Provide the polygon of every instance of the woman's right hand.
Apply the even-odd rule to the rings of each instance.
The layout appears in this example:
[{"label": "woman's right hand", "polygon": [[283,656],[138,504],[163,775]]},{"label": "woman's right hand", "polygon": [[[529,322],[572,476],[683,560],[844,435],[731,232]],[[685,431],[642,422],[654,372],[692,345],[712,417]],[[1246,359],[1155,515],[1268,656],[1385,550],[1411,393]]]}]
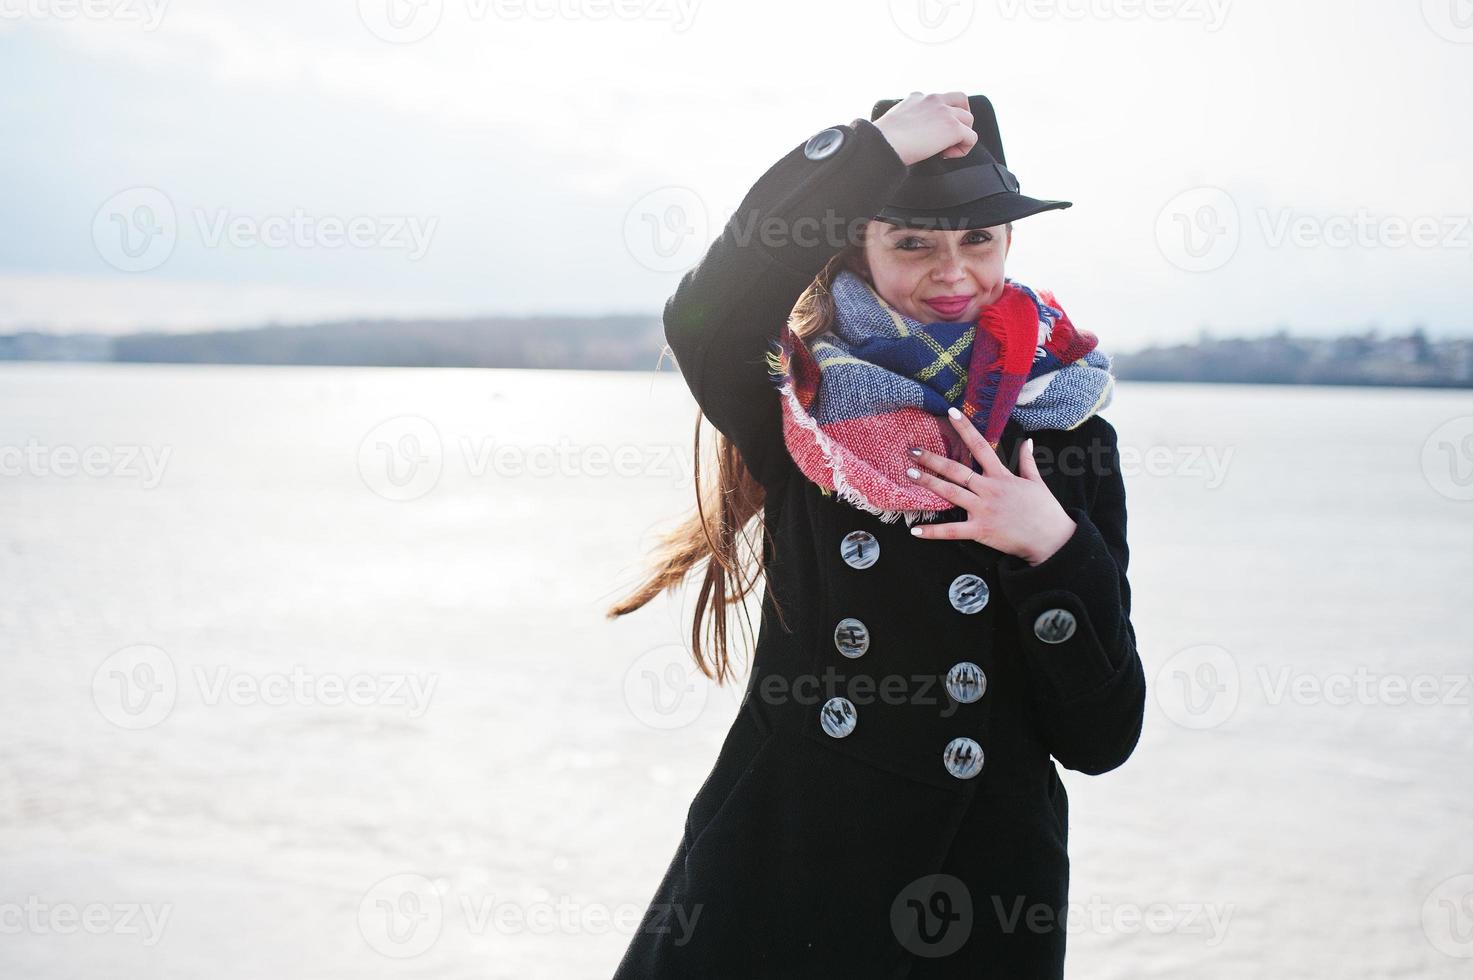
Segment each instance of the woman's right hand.
[{"label": "woman's right hand", "polygon": [[915,90],[874,121],[904,163],[909,166],[939,153],[944,159],[965,156],[977,142],[967,96],[961,92],[923,94]]}]

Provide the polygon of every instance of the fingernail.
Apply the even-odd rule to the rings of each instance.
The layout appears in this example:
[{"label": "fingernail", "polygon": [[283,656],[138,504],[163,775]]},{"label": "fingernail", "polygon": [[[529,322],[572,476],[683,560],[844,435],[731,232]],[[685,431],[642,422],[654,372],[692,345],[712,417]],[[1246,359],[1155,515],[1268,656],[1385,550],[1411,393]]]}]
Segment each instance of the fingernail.
[{"label": "fingernail", "polygon": [[958,409],[953,406],[948,408],[948,413],[951,418],[956,419],[961,418],[961,414]]},{"label": "fingernail", "polygon": [[907,451],[914,457],[919,458],[921,455],[921,450],[918,448],[911,448]]},{"label": "fingernail", "polygon": [[919,471],[915,468],[911,467],[906,469],[906,475],[914,479],[919,477]]},{"label": "fingernail", "polygon": [[922,536],[922,528],[918,527],[911,527],[911,534],[918,537]]}]

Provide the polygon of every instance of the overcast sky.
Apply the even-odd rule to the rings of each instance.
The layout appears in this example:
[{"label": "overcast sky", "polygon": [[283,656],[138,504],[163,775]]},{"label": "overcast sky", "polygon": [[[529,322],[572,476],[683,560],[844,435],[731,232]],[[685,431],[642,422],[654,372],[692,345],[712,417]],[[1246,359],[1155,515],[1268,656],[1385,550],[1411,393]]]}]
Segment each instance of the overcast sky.
[{"label": "overcast sky", "polygon": [[1421,324],[1433,335],[1473,334],[1473,126],[1473,19],[1464,0],[826,0],[173,0],[0,0],[0,329],[180,329],[363,316],[655,312],[755,179],[780,156],[820,128],[866,116],[873,101],[918,90],[985,92],[997,106],[1010,165],[1029,195],[1073,200],[1075,206],[1018,222],[1008,274],[1054,291],[1073,319],[1115,350],[1214,333],[1394,331]]}]

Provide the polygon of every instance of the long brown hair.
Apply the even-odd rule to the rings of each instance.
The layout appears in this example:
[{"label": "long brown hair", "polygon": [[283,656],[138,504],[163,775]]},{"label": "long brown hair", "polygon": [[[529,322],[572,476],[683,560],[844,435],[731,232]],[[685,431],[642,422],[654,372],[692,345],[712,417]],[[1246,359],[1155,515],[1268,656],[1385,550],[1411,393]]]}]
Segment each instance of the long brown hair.
[{"label": "long brown hair", "polygon": [[[734,674],[729,655],[727,609],[740,604],[757,586],[765,574],[763,555],[765,489],[750,473],[736,446],[723,434],[716,431],[716,484],[703,485],[701,439],[704,416],[696,413],[693,455],[695,504],[693,513],[654,548],[648,575],[634,591],[607,611],[609,620],[637,610],[665,591],[674,591],[698,565],[705,564],[691,630],[691,650],[698,669],[719,685]],[[862,237],[835,254],[798,298],[789,317],[789,327],[803,340],[829,329],[834,320],[834,305],[829,287],[845,267],[869,277]],[[702,640],[705,633],[710,631],[713,647],[709,654]]]}]

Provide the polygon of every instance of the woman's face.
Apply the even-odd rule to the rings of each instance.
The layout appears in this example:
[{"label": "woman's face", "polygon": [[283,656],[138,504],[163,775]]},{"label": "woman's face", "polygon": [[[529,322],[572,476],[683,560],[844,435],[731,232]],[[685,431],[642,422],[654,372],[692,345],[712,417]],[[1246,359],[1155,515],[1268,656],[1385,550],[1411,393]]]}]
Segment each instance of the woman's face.
[{"label": "woman's face", "polygon": [[900,227],[872,219],[865,230],[864,253],[870,281],[878,294],[902,313],[921,322],[969,322],[979,318],[981,311],[1001,298],[1005,286],[1004,263],[1011,241],[1011,233],[1006,225],[966,230],[938,231]]}]

